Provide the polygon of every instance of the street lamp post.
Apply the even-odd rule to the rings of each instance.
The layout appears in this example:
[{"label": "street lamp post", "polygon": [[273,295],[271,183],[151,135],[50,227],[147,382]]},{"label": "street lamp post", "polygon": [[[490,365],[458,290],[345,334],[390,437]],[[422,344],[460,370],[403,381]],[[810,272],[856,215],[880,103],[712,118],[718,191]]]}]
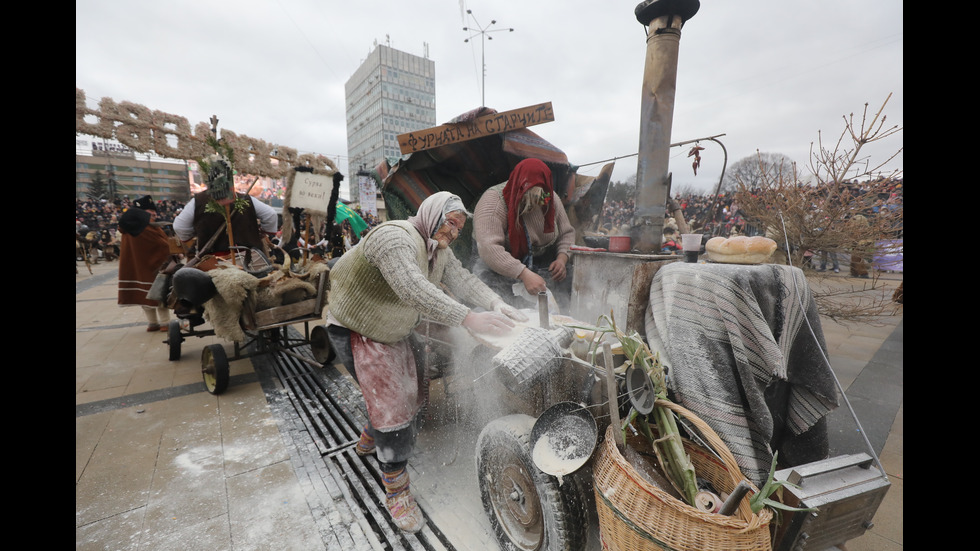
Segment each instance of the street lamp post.
[{"label": "street lamp post", "polygon": [[485,108],[485,78],[486,74],[485,55],[485,40],[492,40],[490,33],[501,32],[513,32],[514,28],[502,29],[490,29],[490,27],[496,24],[496,20],[491,20],[490,24],[484,27],[479,25],[471,10],[467,8],[467,13],[472,19],[476,27],[463,27],[464,31],[472,32],[472,34],[463,41],[468,42],[477,35],[481,35],[481,66],[482,72],[481,95],[481,103]]}]

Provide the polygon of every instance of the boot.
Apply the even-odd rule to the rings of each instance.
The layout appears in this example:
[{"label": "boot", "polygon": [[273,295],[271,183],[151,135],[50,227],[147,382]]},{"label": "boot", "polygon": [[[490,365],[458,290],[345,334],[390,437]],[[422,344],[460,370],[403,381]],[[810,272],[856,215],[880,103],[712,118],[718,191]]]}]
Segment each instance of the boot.
[{"label": "boot", "polygon": [[368,435],[367,430],[367,424],[362,431],[358,442],[355,448],[356,455],[363,457],[371,454],[375,452],[376,448],[373,436]]},{"label": "boot", "polygon": [[409,489],[409,477],[406,469],[402,468],[397,471],[382,473],[382,481],[386,490],[386,504],[394,522],[399,529],[407,533],[415,533],[422,529],[425,523],[422,513]]}]

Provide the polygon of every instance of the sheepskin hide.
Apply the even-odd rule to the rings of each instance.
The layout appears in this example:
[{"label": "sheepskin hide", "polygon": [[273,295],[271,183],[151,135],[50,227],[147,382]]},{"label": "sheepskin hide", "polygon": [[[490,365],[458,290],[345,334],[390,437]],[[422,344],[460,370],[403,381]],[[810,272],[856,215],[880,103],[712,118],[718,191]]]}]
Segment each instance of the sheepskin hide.
[{"label": "sheepskin hide", "polygon": [[240,323],[241,316],[244,308],[249,307],[254,309],[256,301],[256,290],[259,284],[259,279],[244,271],[236,268],[218,268],[208,272],[218,292],[212,299],[205,303],[204,317],[213,327],[216,336],[235,342],[241,342],[245,341],[245,335]]},{"label": "sheepskin hide", "polygon": [[307,272],[310,276],[309,280],[314,287],[318,284],[320,275],[321,274],[326,272],[325,291],[321,299],[320,307],[325,313],[328,303],[328,293],[330,286],[330,282],[329,275],[330,269],[324,261],[310,264],[307,268]]},{"label": "sheepskin hide", "polygon": [[312,284],[308,282],[297,278],[290,277],[280,279],[272,284],[259,290],[256,309],[260,311],[270,308],[291,304],[315,297],[316,293],[316,287]]},{"label": "sheepskin hide", "polygon": [[[246,336],[240,322],[242,314],[246,308],[255,311],[291,304],[316,297],[320,274],[327,273],[326,285],[329,290],[329,268],[325,262],[313,262],[304,267],[305,273],[289,277],[283,277],[264,287],[260,287],[261,280],[242,270],[231,267],[221,267],[208,271],[219,293],[205,304],[204,318],[213,326],[216,336],[235,342],[244,342]],[[326,311],[329,294],[325,291],[320,304],[322,311]]]}]

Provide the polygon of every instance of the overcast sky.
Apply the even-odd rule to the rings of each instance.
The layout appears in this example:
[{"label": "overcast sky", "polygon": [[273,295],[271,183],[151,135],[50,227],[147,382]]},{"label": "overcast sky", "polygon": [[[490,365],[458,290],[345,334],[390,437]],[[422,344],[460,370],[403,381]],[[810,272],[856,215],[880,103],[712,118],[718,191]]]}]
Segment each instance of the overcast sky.
[{"label": "overcast sky", "polygon": [[[644,30],[633,14],[638,1],[554,0],[169,0],[157,3],[116,0],[76,0],[76,87],[83,89],[92,108],[103,96],[186,117],[192,126],[217,114],[220,129],[330,157],[348,175],[344,85],[378,42],[415,55],[427,55],[435,63],[437,125],[481,105],[481,48],[485,48],[485,94],[487,106],[502,111],[551,101],[556,121],[530,128],[566,153],[582,174],[597,174],[603,160],[619,157],[612,179],[619,182],[636,173],[642,87],[646,48]],[[843,129],[843,117],[853,112],[858,121],[866,102],[874,113],[891,93],[885,112],[888,125],[903,125],[903,3],[897,0],[702,0],[700,11],[683,26],[671,143],[718,135],[727,150],[728,166],[758,151],[785,154],[802,165],[819,133],[834,142]],[[721,174],[724,151],[716,144],[703,141],[702,166],[695,178],[686,146],[670,149],[674,188],[712,189]],[[868,152],[880,159],[904,146],[902,133]],[[485,27],[488,41],[462,27]],[[889,167],[902,169],[901,155]]]}]

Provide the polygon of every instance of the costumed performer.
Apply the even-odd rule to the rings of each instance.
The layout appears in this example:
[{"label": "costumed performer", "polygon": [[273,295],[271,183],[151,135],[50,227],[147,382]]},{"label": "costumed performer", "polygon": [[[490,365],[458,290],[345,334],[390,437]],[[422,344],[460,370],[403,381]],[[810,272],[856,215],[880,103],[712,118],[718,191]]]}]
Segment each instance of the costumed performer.
[{"label": "costumed performer", "polygon": [[[214,200],[227,198],[237,203],[242,200],[243,209],[238,211],[234,202],[230,211],[230,223],[235,245],[260,250],[268,257],[270,250],[270,239],[276,236],[279,224],[277,212],[270,206],[250,195],[235,192],[233,185],[233,174],[230,164],[222,159],[214,162],[208,176],[208,189],[194,195],[175,219],[173,224],[174,232],[189,248],[191,240],[197,237],[197,246],[201,247],[214,236],[225,221],[224,215],[207,207]],[[228,228],[224,228],[207,253],[219,256],[229,256],[229,246]]]},{"label": "costumed performer", "polygon": [[519,162],[512,171],[507,181],[491,187],[484,192],[474,210],[474,233],[479,255],[473,268],[475,274],[512,305],[525,306],[524,301],[516,297],[512,287],[519,281],[532,298],[550,288],[560,308],[567,312],[571,294],[570,247],[575,243],[575,231],[569,220],[563,204],[554,192],[551,171],[542,160],[531,158]]},{"label": "costumed performer", "polygon": [[167,234],[158,226],[153,224],[156,216],[156,208],[150,196],[145,196],[137,201],[119,217],[118,226],[121,236],[118,277],[118,296],[117,303],[121,306],[141,305],[148,322],[147,331],[158,331],[167,330],[170,319],[169,309],[159,301],[149,299],[147,295],[160,268],[171,254]]},{"label": "costumed performer", "polygon": [[[469,215],[459,197],[447,192],[437,192],[422,202],[416,215],[405,220],[384,222],[373,229],[353,248],[341,256],[330,272],[331,292],[327,328],[331,344],[339,359],[359,383],[366,403],[369,420],[355,449],[361,455],[376,453],[381,467],[387,507],[396,525],[405,532],[414,533],[424,527],[424,519],[409,489],[409,478],[406,466],[415,446],[417,414],[422,404],[422,368],[416,356],[425,346],[414,330],[425,319],[453,327],[463,326],[474,332],[497,335],[509,332],[514,326],[512,319],[526,321],[527,317],[504,303],[502,299],[465,268],[448,247],[457,238]],[[488,310],[470,309],[465,303]],[[441,289],[444,285],[452,297]]]}]

